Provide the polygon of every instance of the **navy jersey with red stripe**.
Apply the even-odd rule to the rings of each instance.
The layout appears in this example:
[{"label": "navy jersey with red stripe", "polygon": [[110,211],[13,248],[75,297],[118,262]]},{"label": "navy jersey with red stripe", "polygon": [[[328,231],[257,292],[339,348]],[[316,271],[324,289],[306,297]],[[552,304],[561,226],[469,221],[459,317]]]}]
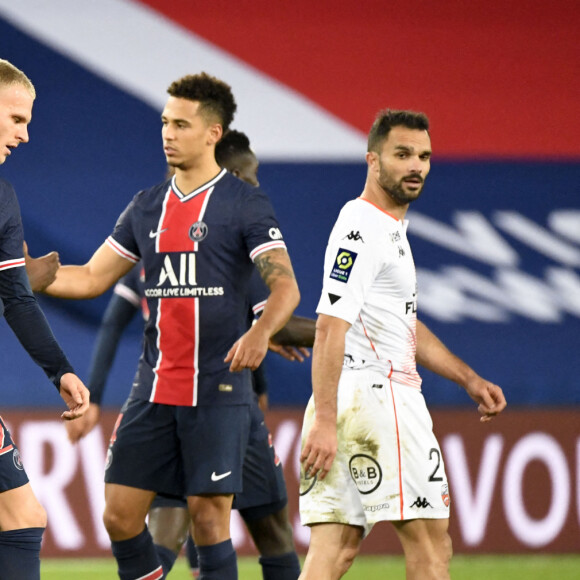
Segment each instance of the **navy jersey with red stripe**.
[{"label": "navy jersey with red stripe", "polygon": [[249,280],[254,270],[253,262],[258,255],[272,249],[285,247],[271,203],[264,193],[222,170],[214,179],[189,194],[181,193],[174,178],[136,195],[119,219],[113,233],[106,242],[126,259],[136,262],[141,259],[145,274],[144,291],[150,313],[145,330],[144,348],[131,396],[159,403],[185,406],[248,403],[251,398],[250,372],[230,373],[224,358],[233,344],[247,329]]}]

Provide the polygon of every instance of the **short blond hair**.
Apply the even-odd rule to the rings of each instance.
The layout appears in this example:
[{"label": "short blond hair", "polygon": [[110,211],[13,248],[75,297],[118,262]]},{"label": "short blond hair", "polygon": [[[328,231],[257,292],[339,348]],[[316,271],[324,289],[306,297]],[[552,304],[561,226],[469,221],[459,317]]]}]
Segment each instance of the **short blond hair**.
[{"label": "short blond hair", "polygon": [[27,89],[33,98],[36,98],[36,92],[33,84],[29,78],[19,69],[6,60],[0,58],[0,88],[7,86],[18,84],[21,85]]}]

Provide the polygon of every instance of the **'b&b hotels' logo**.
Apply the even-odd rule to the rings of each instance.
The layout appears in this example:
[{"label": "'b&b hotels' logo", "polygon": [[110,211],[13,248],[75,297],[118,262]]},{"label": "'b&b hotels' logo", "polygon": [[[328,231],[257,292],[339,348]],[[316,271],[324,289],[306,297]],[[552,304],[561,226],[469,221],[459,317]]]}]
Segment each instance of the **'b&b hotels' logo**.
[{"label": "'b&b hotels' logo", "polygon": [[335,279],[346,284],[349,278],[350,274],[358,253],[340,248],[338,251],[333,267],[330,274],[330,278]]},{"label": "'b&b hotels' logo", "polygon": [[369,456],[361,454],[358,454],[351,457],[349,464],[350,473],[357,487],[358,491],[362,494],[369,494],[378,488],[382,480],[382,471],[380,466],[375,459]]}]

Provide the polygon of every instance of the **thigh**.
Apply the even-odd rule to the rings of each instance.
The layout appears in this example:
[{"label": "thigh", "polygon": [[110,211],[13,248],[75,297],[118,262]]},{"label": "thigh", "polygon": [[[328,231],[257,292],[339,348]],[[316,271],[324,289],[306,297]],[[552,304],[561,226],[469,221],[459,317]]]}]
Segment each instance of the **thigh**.
[{"label": "thigh", "polygon": [[183,469],[175,417],[178,407],[158,404],[132,398],[125,404],[119,416],[110,442],[105,473],[105,482],[135,488],[170,494],[176,496],[185,495],[183,483]]},{"label": "thigh", "polygon": [[154,497],[155,493],[151,491],[117,484],[105,483],[105,515],[109,517],[113,516],[118,520],[125,522],[133,522],[138,525],[145,521],[146,516]]},{"label": "thigh", "polygon": [[271,434],[265,424],[263,414],[256,403],[252,408],[251,430],[249,444],[244,458],[243,473],[243,491],[235,496],[233,508],[239,510],[246,521],[260,519],[265,516],[279,512],[287,504],[287,492],[284,477],[282,464],[275,451]]},{"label": "thigh", "polygon": [[29,483],[19,487],[5,491],[0,493],[0,531],[7,531],[32,527],[46,527],[46,513],[36,497]]},{"label": "thigh", "polygon": [[221,406],[203,406],[192,408],[182,407],[178,409],[178,435],[181,447],[185,484],[185,495],[190,496],[228,494],[238,493],[242,490],[243,462],[248,443],[250,423],[249,405],[223,405]]}]

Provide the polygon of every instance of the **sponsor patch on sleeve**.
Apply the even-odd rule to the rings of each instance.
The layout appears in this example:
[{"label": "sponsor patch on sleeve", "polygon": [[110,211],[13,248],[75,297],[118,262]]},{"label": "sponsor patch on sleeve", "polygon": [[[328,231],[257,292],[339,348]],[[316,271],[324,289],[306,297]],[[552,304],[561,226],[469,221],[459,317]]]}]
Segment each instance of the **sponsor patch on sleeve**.
[{"label": "sponsor patch on sleeve", "polygon": [[330,274],[330,278],[337,280],[344,283],[348,281],[351,271],[357,257],[357,253],[352,251],[339,248],[333,267]]}]

